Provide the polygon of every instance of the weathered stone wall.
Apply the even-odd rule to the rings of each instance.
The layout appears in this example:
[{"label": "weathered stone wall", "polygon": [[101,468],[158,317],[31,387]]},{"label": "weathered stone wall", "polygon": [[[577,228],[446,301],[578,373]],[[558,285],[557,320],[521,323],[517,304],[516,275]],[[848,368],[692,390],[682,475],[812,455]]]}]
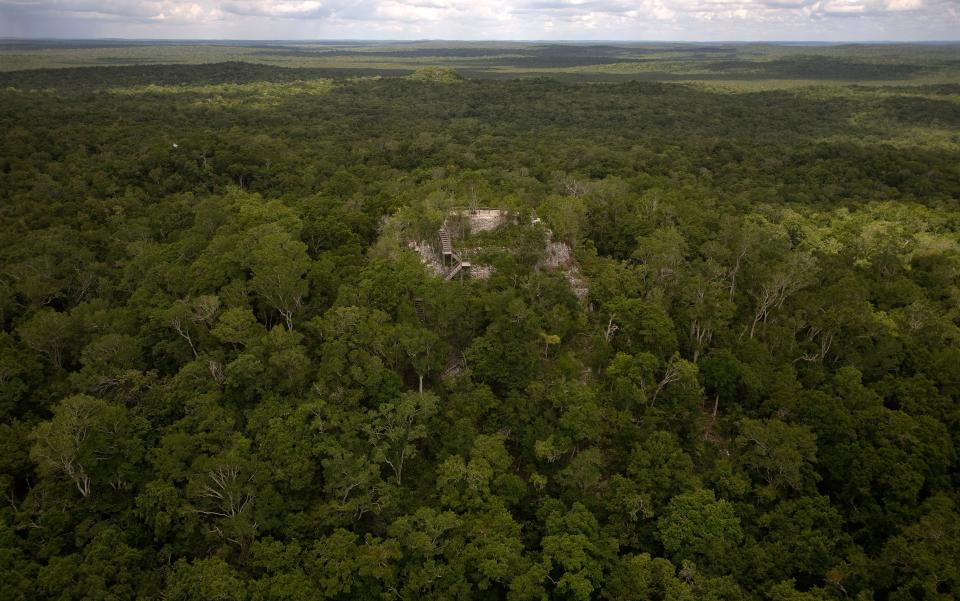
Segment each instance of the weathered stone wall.
[{"label": "weathered stone wall", "polygon": [[465,211],[464,214],[467,217],[471,233],[475,233],[495,230],[505,222],[507,215],[506,211],[495,209],[478,209],[474,211]]}]

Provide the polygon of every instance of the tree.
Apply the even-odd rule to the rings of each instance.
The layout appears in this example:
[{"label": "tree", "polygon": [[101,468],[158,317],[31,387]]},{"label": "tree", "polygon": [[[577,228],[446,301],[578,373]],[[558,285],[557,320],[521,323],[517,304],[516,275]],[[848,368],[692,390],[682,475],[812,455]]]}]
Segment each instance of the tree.
[{"label": "tree", "polygon": [[457,455],[449,457],[438,466],[436,487],[440,495],[441,505],[458,511],[482,508],[494,500],[494,485],[506,483],[504,472],[513,460],[504,444],[504,435],[497,435],[480,435],[475,438],[468,459]]},{"label": "tree", "polygon": [[642,263],[646,269],[653,284],[666,291],[672,290],[674,283],[679,277],[686,263],[687,243],[683,235],[674,227],[670,227],[655,230],[652,234],[638,238],[637,247],[632,256]]},{"label": "tree", "polygon": [[682,307],[681,313],[688,323],[686,343],[690,353],[691,360],[696,363],[711,344],[715,335],[727,328],[734,315],[736,306],[728,296],[724,287],[722,268],[711,260],[695,263],[690,270],[684,272],[679,275],[678,296]]},{"label": "tree", "polygon": [[675,327],[667,312],[659,305],[639,299],[619,297],[607,303],[604,308],[604,313],[610,317],[606,328],[606,338],[619,352],[636,353],[640,351],[649,351],[661,358],[669,357],[677,348],[677,341]]},{"label": "tree", "polygon": [[241,437],[234,437],[231,446],[214,456],[200,457],[194,462],[187,489],[191,502],[189,510],[197,514],[202,522],[209,527],[208,534],[213,534],[213,539],[234,545],[242,555],[246,555],[260,528],[255,505],[260,490],[257,463],[249,457],[249,441]]},{"label": "tree", "polygon": [[131,545],[129,533],[114,525],[106,525],[93,534],[80,552],[55,557],[38,572],[36,586],[46,595],[67,599],[81,599],[96,595],[102,598],[117,597],[129,597],[146,592],[158,595],[162,580],[155,574],[145,573],[144,566],[146,552]]},{"label": "tree", "polygon": [[547,577],[554,585],[554,594],[560,597],[588,601],[601,586],[605,564],[616,552],[615,543],[602,535],[596,519],[581,503],[575,503],[568,511],[555,501],[544,506],[546,533],[541,542],[543,562],[551,568]]},{"label": "tree", "polygon": [[211,333],[220,340],[231,345],[235,348],[240,348],[248,346],[261,338],[267,332],[257,321],[252,311],[246,307],[234,307],[225,310],[219,315]]},{"label": "tree", "polygon": [[397,327],[396,335],[398,343],[401,347],[411,367],[418,376],[418,391],[423,394],[423,381],[425,376],[440,368],[445,355],[444,346],[438,336],[428,329],[402,324]]},{"label": "tree", "polygon": [[38,425],[30,435],[32,441],[31,458],[36,461],[42,476],[61,477],[69,481],[84,498],[94,493],[95,486],[108,485],[116,490],[125,489],[138,477],[136,467],[142,452],[140,432],[146,425],[143,419],[130,416],[124,408],[86,395],[76,395],[64,399],[55,406],[53,418]]},{"label": "tree", "polygon": [[908,599],[920,594],[929,599],[949,599],[952,592],[957,590],[960,585],[960,564],[956,561],[960,554],[960,519],[954,501],[943,495],[936,495],[922,505],[923,516],[885,544],[881,558],[878,575],[890,589],[894,589],[891,599]]},{"label": "tree", "polygon": [[550,196],[538,207],[537,212],[550,226],[555,238],[566,242],[571,245],[577,245],[586,224],[586,207],[582,198],[575,196]]},{"label": "tree", "polygon": [[256,293],[271,307],[280,313],[283,318],[288,330],[293,330],[293,317],[300,308],[307,291],[306,273],[311,263],[304,244],[276,224],[267,224],[248,232],[244,241],[250,248],[249,266],[252,272],[250,287]]},{"label": "tree", "polygon": [[214,557],[207,559],[197,559],[191,563],[184,559],[178,560],[169,574],[164,592],[164,598],[174,601],[191,601],[197,599],[206,599],[212,601],[239,601],[245,598],[244,585],[237,572],[222,559]]},{"label": "tree", "polygon": [[703,562],[697,565],[705,566],[710,572],[721,573],[731,565],[734,549],[743,539],[740,521],[730,503],[722,499],[717,500],[712,490],[702,489],[696,491],[675,496],[668,505],[665,513],[658,521],[659,536],[665,550],[678,561],[688,559]]},{"label": "tree", "polygon": [[18,346],[13,336],[5,332],[0,332],[0,415],[12,416],[17,403],[30,388],[28,383],[34,374],[40,367],[38,362],[27,357]]},{"label": "tree", "polygon": [[794,577],[804,585],[822,583],[831,568],[838,564],[847,539],[842,531],[843,521],[839,512],[832,506],[828,498],[816,494],[782,501],[757,519],[757,525],[761,527],[762,536],[758,536],[756,547],[746,546],[752,551],[754,568],[758,581],[774,581]]},{"label": "tree", "polygon": [[388,465],[393,473],[399,487],[402,483],[402,477],[405,464],[417,454],[416,442],[426,437],[430,420],[437,411],[438,398],[430,393],[406,393],[394,402],[383,404],[370,420],[367,432],[374,450],[374,457]]},{"label": "tree", "polygon": [[31,318],[18,328],[18,334],[26,345],[46,357],[54,368],[61,369],[69,358],[66,354],[77,333],[76,323],[67,315],[48,308],[44,308],[34,314]]},{"label": "tree", "polygon": [[816,460],[816,436],[803,426],[791,426],[778,419],[763,420],[743,419],[739,424],[739,434],[736,440],[737,445],[741,450],[741,460],[747,468],[759,474],[769,486],[775,489],[786,489],[800,493],[808,491],[815,485],[819,477],[813,467]]},{"label": "tree", "polygon": [[744,217],[728,216],[722,217],[717,239],[706,244],[704,248],[705,254],[723,263],[727,270],[727,286],[730,300],[734,300],[739,285],[738,279],[745,266],[761,265],[770,261],[771,257],[783,251],[788,243],[787,234],[783,227],[769,222],[766,217],[756,214],[750,214]]},{"label": "tree", "polygon": [[618,352],[605,372],[610,382],[612,398],[619,407],[635,410],[647,406],[656,387],[656,370],[659,366],[659,362],[655,356],[645,352],[632,355]]},{"label": "tree", "polygon": [[523,327],[518,328],[511,324],[494,323],[483,336],[477,337],[464,353],[467,366],[477,379],[501,389],[520,388],[531,378],[538,363],[539,355],[536,339],[533,332],[529,332]]},{"label": "tree", "polygon": [[708,397],[712,396],[714,401],[713,414],[715,419],[722,400],[726,404],[731,403],[744,408],[752,408],[756,406],[762,385],[759,375],[748,365],[739,360],[730,349],[725,348],[710,352],[699,365],[699,371]]},{"label": "tree", "polygon": [[675,436],[668,432],[656,431],[635,447],[629,457],[626,470],[629,477],[639,490],[650,497],[653,503],[653,510],[660,512],[674,496],[699,488],[699,480],[695,475],[692,459],[680,446]]},{"label": "tree", "polygon": [[640,601],[648,599],[669,599],[677,601],[684,601],[696,598],[688,583],[677,577],[675,566],[663,558],[653,558],[649,553],[620,556],[612,568],[603,588],[603,598],[611,601],[630,600]]},{"label": "tree", "polygon": [[788,298],[801,289],[810,284],[816,271],[816,259],[810,255],[800,252],[792,252],[780,263],[769,267],[767,273],[758,288],[754,289],[752,293],[755,299],[755,306],[754,317],[749,330],[752,339],[758,324],[766,322],[773,309],[779,309]]}]

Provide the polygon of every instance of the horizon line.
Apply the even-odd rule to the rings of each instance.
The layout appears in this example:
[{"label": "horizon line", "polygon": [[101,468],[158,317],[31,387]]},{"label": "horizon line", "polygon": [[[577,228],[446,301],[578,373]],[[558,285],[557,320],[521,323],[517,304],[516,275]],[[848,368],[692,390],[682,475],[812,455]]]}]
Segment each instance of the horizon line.
[{"label": "horizon line", "polygon": [[746,39],[713,40],[695,39],[674,39],[668,40],[646,39],[588,38],[504,38],[500,39],[424,38],[234,38],[217,38],[195,37],[175,38],[107,37],[67,37],[45,36],[28,37],[14,36],[0,36],[0,41],[43,41],[76,42],[111,41],[128,42],[260,42],[323,42],[328,43],[351,42],[380,42],[403,43],[443,42],[452,43],[604,43],[637,44],[641,43],[652,44],[810,44],[833,45],[863,45],[876,44],[893,45],[916,44],[960,44],[960,39],[872,40],[826,40]]}]

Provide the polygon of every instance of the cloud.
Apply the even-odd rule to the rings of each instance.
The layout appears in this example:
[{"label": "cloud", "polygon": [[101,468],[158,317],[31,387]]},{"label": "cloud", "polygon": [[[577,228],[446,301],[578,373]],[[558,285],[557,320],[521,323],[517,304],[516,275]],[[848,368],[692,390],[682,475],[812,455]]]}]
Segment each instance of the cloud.
[{"label": "cloud", "polygon": [[[219,2],[208,2],[192,0],[146,0],[142,1],[116,0],[0,0],[0,24],[5,14],[35,21],[80,19],[85,21],[130,22],[172,21],[193,22],[209,22],[218,18],[220,14]],[[10,35],[1,28],[0,34]]]},{"label": "cloud", "polygon": [[839,14],[839,15],[863,13],[867,11],[867,3],[862,0],[825,0],[820,4],[821,12],[828,14]]},{"label": "cloud", "polygon": [[817,0],[760,0],[759,4],[766,7],[774,9],[795,9],[808,7],[814,5]]},{"label": "cloud", "polygon": [[960,0],[0,0],[0,35],[80,37],[110,36],[125,37],[348,38],[542,39],[790,39],[815,40],[900,39],[957,39],[960,35]]},{"label": "cloud", "polygon": [[320,1],[270,1],[266,2],[256,1],[227,1],[220,4],[221,11],[235,15],[249,17],[292,18],[324,18],[331,16],[331,10]]},{"label": "cloud", "polygon": [[920,10],[923,6],[923,0],[888,0],[887,5],[888,9],[894,11]]}]

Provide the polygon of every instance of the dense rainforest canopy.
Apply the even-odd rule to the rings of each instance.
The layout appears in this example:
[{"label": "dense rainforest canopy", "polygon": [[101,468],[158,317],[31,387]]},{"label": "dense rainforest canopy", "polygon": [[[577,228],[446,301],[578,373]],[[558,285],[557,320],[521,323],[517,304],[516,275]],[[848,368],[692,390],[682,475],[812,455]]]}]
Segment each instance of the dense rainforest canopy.
[{"label": "dense rainforest canopy", "polygon": [[[782,601],[955,599],[960,593],[960,209],[960,84],[835,85],[744,90],[681,83],[474,79],[436,68],[404,76],[355,78],[245,63],[40,69],[0,74],[0,542],[0,597],[13,600],[550,599]],[[496,207],[543,220],[536,228],[523,219],[492,234],[492,276],[448,282],[431,274],[403,238],[436,228],[452,206]],[[578,299],[564,274],[543,267],[543,226],[568,245],[588,294]]]}]

